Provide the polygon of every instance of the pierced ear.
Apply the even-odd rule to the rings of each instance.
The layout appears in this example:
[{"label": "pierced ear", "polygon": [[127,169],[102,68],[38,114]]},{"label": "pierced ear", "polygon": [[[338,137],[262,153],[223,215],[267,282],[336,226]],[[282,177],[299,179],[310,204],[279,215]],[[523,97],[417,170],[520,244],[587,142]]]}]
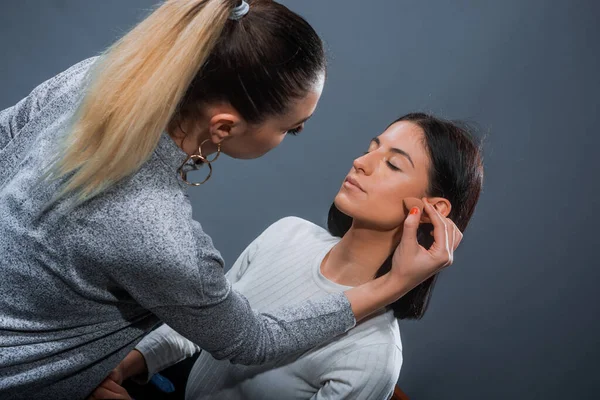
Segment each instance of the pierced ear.
[{"label": "pierced ear", "polygon": [[245,130],[245,121],[236,113],[220,113],[213,116],[210,120],[210,127],[209,129],[211,140],[214,144],[220,143],[227,139],[237,135]]},{"label": "pierced ear", "polygon": [[[431,198],[427,198],[428,202],[443,216],[447,218],[450,213],[452,208],[450,201],[444,198],[440,197],[435,197]],[[431,223],[431,219],[427,216],[426,212],[422,214],[421,222],[426,223]]]}]

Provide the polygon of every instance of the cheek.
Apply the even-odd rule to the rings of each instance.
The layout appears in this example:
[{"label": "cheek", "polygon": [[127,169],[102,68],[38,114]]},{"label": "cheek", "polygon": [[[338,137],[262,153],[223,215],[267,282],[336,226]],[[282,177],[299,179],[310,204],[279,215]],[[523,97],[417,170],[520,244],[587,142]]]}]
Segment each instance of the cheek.
[{"label": "cheek", "polygon": [[403,206],[401,201],[395,202],[380,202],[368,198],[358,199],[341,190],[335,198],[334,202],[337,208],[344,213],[352,217],[355,221],[359,221],[363,223],[367,223],[371,226],[375,226],[379,229],[387,230],[391,230],[396,228],[402,224],[405,218],[405,214],[403,210]]},{"label": "cheek", "polygon": [[370,186],[368,194],[359,194],[341,189],[338,193],[335,199],[335,204],[341,211],[357,220],[374,225],[382,229],[389,230],[395,229],[403,223],[406,216],[406,211],[404,210],[403,199],[407,197],[414,197],[421,198],[425,191],[418,182],[410,181],[396,182],[393,177],[386,180],[390,184],[379,184],[376,186]]},{"label": "cheek", "polygon": [[403,205],[403,199],[408,196],[404,193],[399,193],[398,190],[383,190],[373,194],[373,195],[369,201],[368,208],[371,210],[372,220],[383,228],[392,229],[402,224],[406,216]]},{"label": "cheek", "polygon": [[262,156],[276,147],[280,144],[284,137],[283,134],[276,135],[272,134],[266,134],[263,132],[257,132],[243,137],[229,143],[227,147],[227,154],[235,158],[244,159],[254,159]]},{"label": "cheek", "polygon": [[271,148],[272,149],[278,146],[282,143],[286,136],[286,135],[281,133],[277,133],[273,135],[272,134],[270,141],[269,141]]},{"label": "cheek", "polygon": [[371,224],[383,229],[394,229],[404,221],[405,215],[402,199],[398,194],[381,188],[374,192],[367,194],[345,189],[342,187],[336,196],[334,202],[338,209],[358,221]]},{"label": "cheek", "polygon": [[255,144],[256,144],[255,148],[257,153],[257,157],[261,156],[274,149],[281,144],[286,135],[280,134],[275,134],[263,135],[256,140]]}]

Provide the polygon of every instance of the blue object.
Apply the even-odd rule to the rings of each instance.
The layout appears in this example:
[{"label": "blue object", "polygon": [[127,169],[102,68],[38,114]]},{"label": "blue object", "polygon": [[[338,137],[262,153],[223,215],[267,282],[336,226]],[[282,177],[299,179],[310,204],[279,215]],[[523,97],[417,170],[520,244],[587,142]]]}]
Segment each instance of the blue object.
[{"label": "blue object", "polygon": [[167,393],[171,393],[175,391],[175,387],[171,381],[163,376],[157,373],[158,374],[153,375],[150,381],[153,384],[160,390],[163,392]]}]

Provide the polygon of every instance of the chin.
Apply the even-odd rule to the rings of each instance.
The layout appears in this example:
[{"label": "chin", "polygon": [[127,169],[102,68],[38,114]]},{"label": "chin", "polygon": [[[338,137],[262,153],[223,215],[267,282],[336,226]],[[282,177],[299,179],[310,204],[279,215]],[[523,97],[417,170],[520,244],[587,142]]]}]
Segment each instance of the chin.
[{"label": "chin", "polygon": [[223,155],[224,154],[232,158],[242,160],[250,160],[255,159],[263,155],[262,154],[246,153],[242,151],[223,151]]},{"label": "chin", "polygon": [[352,201],[348,197],[343,191],[339,191],[334,200],[334,205],[335,203],[336,208],[345,214],[353,218],[355,213]]},{"label": "chin", "polygon": [[241,154],[235,157],[234,158],[242,160],[251,160],[259,158],[262,155],[246,154]]}]

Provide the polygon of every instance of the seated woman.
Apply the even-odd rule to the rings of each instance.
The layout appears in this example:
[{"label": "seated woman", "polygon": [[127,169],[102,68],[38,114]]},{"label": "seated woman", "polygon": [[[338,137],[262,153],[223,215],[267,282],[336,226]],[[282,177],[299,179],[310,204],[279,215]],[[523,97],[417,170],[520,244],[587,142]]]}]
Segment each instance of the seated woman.
[{"label": "seated woman", "polygon": [[[464,232],[474,211],[482,187],[483,169],[480,149],[466,130],[453,123],[415,112],[398,119],[382,134],[372,140],[366,153],[355,160],[329,212],[328,231],[301,218],[287,217],[273,224],[247,247],[227,275],[235,289],[247,296],[254,310],[265,313],[278,308],[342,291],[384,274],[390,269],[394,250],[408,236],[403,234],[403,222],[409,210],[410,198],[419,198],[428,203],[422,215],[417,237],[423,251],[434,244],[431,219],[449,217]],[[254,367],[234,365],[225,360],[219,361],[206,352],[202,352],[191,370],[186,390],[186,399],[382,399],[391,397],[402,363],[402,346],[397,319],[420,319],[425,313],[435,280],[435,276],[422,283],[387,309],[377,313],[334,341],[276,364]],[[142,373],[147,377],[196,352],[195,345],[164,325],[143,339],[120,366],[124,378]],[[460,233],[449,233],[449,240],[459,240]]]}]

